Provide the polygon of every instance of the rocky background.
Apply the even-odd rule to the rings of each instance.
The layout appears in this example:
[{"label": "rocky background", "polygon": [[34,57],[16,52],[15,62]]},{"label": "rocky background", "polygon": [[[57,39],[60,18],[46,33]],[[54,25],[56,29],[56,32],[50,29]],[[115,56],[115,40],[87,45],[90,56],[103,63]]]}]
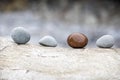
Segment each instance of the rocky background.
[{"label": "rocky background", "polygon": [[86,34],[89,40],[89,43],[87,47],[96,47],[95,44],[96,40],[101,36],[105,34],[110,34],[114,36],[116,40],[116,43],[114,47],[120,47],[120,38],[119,33],[120,35],[120,29],[119,24],[120,26],[120,1],[118,0],[0,0],[0,36],[4,36],[5,37],[10,38],[10,34],[11,30],[15,27],[21,26],[27,28],[30,32],[32,36],[30,43],[34,43],[37,44],[39,39],[44,36],[46,35],[50,35],[56,38],[59,44],[59,46],[68,47],[66,40],[69,34],[70,34],[73,32],[80,32]]}]

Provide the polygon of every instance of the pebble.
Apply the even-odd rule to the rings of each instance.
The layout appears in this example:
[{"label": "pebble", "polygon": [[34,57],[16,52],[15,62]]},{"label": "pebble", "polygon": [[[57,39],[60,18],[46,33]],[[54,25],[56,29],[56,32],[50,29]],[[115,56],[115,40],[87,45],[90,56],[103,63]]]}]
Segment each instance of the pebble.
[{"label": "pebble", "polygon": [[74,33],[70,35],[69,34],[67,41],[67,42],[69,45],[70,46],[73,48],[82,48],[86,46],[88,42],[88,39],[84,34],[80,33]]},{"label": "pebble", "polygon": [[96,45],[101,48],[110,48],[114,45],[115,41],[113,37],[114,36],[109,35],[105,35],[101,37],[96,41]]},{"label": "pebble", "polygon": [[55,38],[51,36],[46,36],[44,37],[39,40],[39,44],[47,47],[56,47],[57,46],[57,42]]},{"label": "pebble", "polygon": [[30,39],[30,35],[25,28],[21,27],[17,27],[12,30],[11,36],[15,43],[20,44],[26,44]]}]

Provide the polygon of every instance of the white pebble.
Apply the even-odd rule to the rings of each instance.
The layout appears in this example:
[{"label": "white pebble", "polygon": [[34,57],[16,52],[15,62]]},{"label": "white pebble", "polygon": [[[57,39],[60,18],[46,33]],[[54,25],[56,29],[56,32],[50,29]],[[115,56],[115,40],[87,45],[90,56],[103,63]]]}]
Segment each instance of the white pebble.
[{"label": "white pebble", "polygon": [[52,47],[56,47],[57,46],[57,42],[55,38],[51,36],[46,36],[44,37],[39,40],[39,44],[44,45],[42,46]]},{"label": "white pebble", "polygon": [[110,48],[114,45],[115,41],[113,37],[110,35],[105,35],[101,37],[96,41],[96,45],[101,48]]}]

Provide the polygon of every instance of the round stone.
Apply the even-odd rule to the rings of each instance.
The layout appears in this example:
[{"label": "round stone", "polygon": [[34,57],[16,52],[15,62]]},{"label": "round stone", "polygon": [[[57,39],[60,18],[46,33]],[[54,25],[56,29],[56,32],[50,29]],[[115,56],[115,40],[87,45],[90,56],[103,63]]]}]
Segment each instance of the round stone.
[{"label": "round stone", "polygon": [[13,29],[11,35],[11,36],[15,43],[19,44],[23,44],[27,43],[30,39],[30,35],[27,31],[27,30],[22,27],[17,27]]},{"label": "round stone", "polygon": [[115,41],[113,37],[114,36],[109,35],[105,35],[101,37],[96,41],[96,45],[101,48],[110,48],[114,45]]},{"label": "round stone", "polygon": [[57,46],[57,42],[55,38],[51,36],[45,36],[39,40],[39,44],[47,47],[56,47]]},{"label": "round stone", "polygon": [[80,33],[74,33],[70,35],[69,36],[67,40],[67,41],[69,45],[70,46],[74,48],[82,48],[86,46],[88,42],[88,39],[84,34]]}]

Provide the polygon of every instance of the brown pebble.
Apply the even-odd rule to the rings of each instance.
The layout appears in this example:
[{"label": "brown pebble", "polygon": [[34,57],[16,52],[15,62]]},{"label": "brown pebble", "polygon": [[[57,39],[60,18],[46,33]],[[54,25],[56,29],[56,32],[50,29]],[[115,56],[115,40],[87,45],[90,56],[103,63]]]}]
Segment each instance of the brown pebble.
[{"label": "brown pebble", "polygon": [[68,38],[67,41],[69,45],[70,46],[74,48],[82,48],[86,46],[88,42],[88,38],[83,34],[79,33],[75,33],[71,34]]}]

